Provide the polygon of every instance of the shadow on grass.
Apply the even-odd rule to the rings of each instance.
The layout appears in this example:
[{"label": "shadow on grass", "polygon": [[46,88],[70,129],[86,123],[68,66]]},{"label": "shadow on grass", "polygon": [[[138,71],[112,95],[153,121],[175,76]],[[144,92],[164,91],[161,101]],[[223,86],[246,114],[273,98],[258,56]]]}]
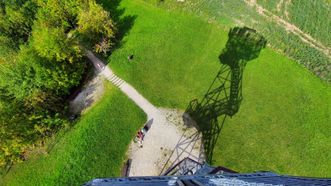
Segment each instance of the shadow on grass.
[{"label": "shadow on grass", "polygon": [[207,92],[201,101],[197,99],[192,100],[187,108],[183,117],[185,123],[192,123],[191,120],[194,120],[197,128],[202,134],[202,146],[201,153],[204,153],[206,162],[212,165],[213,159],[213,151],[221,131],[228,116],[232,117],[238,112],[242,99],[242,79],[245,66],[247,62],[257,58],[259,56],[260,52],[266,45],[266,40],[254,30],[246,27],[234,27],[228,34],[229,38],[226,45],[219,57],[221,64],[221,68],[212,83]]},{"label": "shadow on grass", "polygon": [[129,32],[133,26],[135,21],[137,17],[136,15],[125,15],[125,8],[121,7],[120,6],[122,0],[98,0],[97,2],[102,5],[104,9],[108,11],[117,28],[116,38],[116,42],[115,45],[112,50],[115,50],[121,47],[124,43],[123,44],[123,39]]}]

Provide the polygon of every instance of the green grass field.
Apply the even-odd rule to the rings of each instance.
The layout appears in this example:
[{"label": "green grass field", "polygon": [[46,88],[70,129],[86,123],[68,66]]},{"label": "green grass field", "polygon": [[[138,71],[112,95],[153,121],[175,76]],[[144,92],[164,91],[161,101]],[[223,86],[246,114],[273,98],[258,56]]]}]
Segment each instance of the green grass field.
[{"label": "green grass field", "polygon": [[[264,170],[274,171],[278,173],[307,176],[331,176],[331,157],[328,151],[331,147],[331,139],[329,135],[331,128],[331,87],[290,59],[268,48],[263,51],[258,59],[249,63],[244,74],[243,92],[244,98],[239,113],[231,119],[227,120],[216,147],[214,155],[214,164],[228,167],[241,172]],[[118,75],[130,83],[157,106],[185,109],[190,100],[201,97],[210,85],[219,68],[218,56],[223,48],[227,40],[227,31],[224,26],[217,23],[208,23],[203,19],[187,12],[174,9],[166,10],[143,1],[123,0],[122,5],[126,14],[136,16],[134,25],[124,40],[122,47],[116,50],[109,59],[110,65]],[[135,54],[133,62],[128,62],[126,57],[131,54]]]},{"label": "green grass field", "polygon": [[[98,177],[105,177],[120,176],[120,170],[123,163],[128,146],[136,132],[146,119],[144,113],[139,109],[125,96],[116,88],[106,83],[106,92],[103,98],[90,110],[83,116],[77,124],[60,138],[58,142],[50,153],[46,155],[39,155],[13,167],[9,173],[0,181],[0,185],[79,185],[92,179]],[[125,107],[126,112],[122,112]]]},{"label": "green grass field", "polygon": [[[266,17],[260,15],[257,11],[242,0],[186,0],[182,4],[175,1],[164,1],[164,3],[157,3],[158,0],[144,0],[150,3],[170,10],[179,10],[192,13],[201,17],[210,22],[216,22],[222,25],[230,26],[241,25],[247,26],[256,30],[264,35],[268,40],[270,46],[287,55],[325,81],[331,83],[331,58],[319,50],[312,47],[303,41],[296,35],[288,31]],[[309,1],[292,1],[286,10],[290,19],[288,21],[300,28],[305,32],[312,36],[326,46],[330,46],[330,34],[331,26],[329,23],[330,18],[331,6],[326,4],[324,0],[316,1]],[[259,5],[269,9],[277,4],[278,0],[272,1],[258,0]],[[286,11],[281,11],[276,14],[286,18]],[[290,1],[282,1],[284,5]]]}]

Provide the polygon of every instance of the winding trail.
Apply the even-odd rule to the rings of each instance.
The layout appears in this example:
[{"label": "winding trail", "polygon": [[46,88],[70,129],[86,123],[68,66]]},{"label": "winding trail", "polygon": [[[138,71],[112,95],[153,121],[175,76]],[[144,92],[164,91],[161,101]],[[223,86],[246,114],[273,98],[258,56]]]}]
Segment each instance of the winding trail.
[{"label": "winding trail", "polygon": [[[144,139],[143,148],[138,147],[138,145],[132,142],[129,148],[128,156],[132,159],[132,162],[129,176],[150,176],[159,175],[164,168],[178,162],[186,157],[188,157],[199,162],[203,161],[200,151],[201,141],[201,137],[196,137],[192,139],[193,134],[197,132],[192,129],[183,130],[184,126],[183,124],[177,125],[173,121],[169,121],[169,117],[168,111],[156,107],[140,94],[136,89],[126,82],[115,75],[109,67],[105,66],[103,62],[94,55],[91,51],[87,51],[87,56],[94,66],[100,73],[102,75],[116,86],[133,101],[147,114],[148,120],[153,119],[153,123],[151,127],[148,131]],[[177,116],[181,117],[182,113]],[[194,136],[200,136],[198,134]]]}]

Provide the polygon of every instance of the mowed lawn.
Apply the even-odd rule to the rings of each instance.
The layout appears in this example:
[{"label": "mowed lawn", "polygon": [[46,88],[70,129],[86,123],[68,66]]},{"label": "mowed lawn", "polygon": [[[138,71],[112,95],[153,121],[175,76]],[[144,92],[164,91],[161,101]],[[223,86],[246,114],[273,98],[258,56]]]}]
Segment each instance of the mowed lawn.
[{"label": "mowed lawn", "polygon": [[137,131],[143,124],[146,118],[144,113],[132,102],[116,88],[106,83],[106,91],[102,99],[80,119],[80,121],[62,137],[49,154],[45,155],[40,155],[18,165],[13,167],[9,173],[0,181],[0,185],[68,185],[80,185],[97,177],[109,177],[120,176],[120,170],[123,163],[128,146]]},{"label": "mowed lawn", "polygon": [[[243,93],[244,99],[237,115],[227,120],[216,145],[213,165],[221,165],[242,172],[265,170],[273,171],[277,173],[306,176],[331,177],[331,87],[288,58],[268,48],[261,53],[259,58],[248,63],[243,77]],[[218,56],[223,48],[227,40],[227,31],[224,26],[206,22],[197,16],[176,10],[167,10],[148,4],[141,0],[123,0],[121,6],[124,10],[126,15],[137,16],[132,28],[124,39],[121,47],[114,52],[109,59],[109,64],[119,76],[128,81],[153,103],[158,106],[185,109],[191,99],[201,98],[211,83],[219,68]],[[126,57],[131,54],[135,55],[133,61],[129,62]],[[107,0],[102,1],[107,4]]]}]

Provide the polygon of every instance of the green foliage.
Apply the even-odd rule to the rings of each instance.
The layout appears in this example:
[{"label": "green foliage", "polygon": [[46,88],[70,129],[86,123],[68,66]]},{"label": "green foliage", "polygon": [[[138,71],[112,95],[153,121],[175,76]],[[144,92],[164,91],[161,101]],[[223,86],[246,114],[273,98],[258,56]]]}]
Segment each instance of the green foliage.
[{"label": "green foliage", "polygon": [[0,32],[10,38],[18,45],[27,41],[31,32],[31,28],[33,23],[38,6],[34,0],[30,0],[28,1],[2,1],[1,9],[0,14]]},{"label": "green foliage", "polygon": [[65,1],[55,0],[48,0],[44,1],[38,1],[39,5],[40,6],[44,8],[38,10],[38,15],[37,13],[38,20],[40,20],[41,21],[43,26],[51,28],[64,28],[67,30],[74,29],[76,26],[77,15],[81,6],[85,6],[86,2],[81,0],[69,0]]},{"label": "green foliage", "polygon": [[[0,103],[1,107],[0,128],[3,134],[0,144],[3,148],[0,152],[0,167],[19,160],[25,148],[44,136],[49,136],[59,128],[67,123],[66,119],[67,105],[65,98],[69,95],[71,89],[79,84],[83,73],[86,69],[86,62],[83,57],[82,44],[84,34],[95,34],[102,38],[107,38],[107,46],[112,44],[114,26],[107,13],[93,1],[73,0],[64,1],[56,0],[31,0],[19,1],[0,1]],[[79,33],[78,24],[78,15],[83,15],[82,11],[90,12],[89,16],[97,27],[85,27],[84,33]],[[95,44],[91,41],[83,41],[91,46]],[[97,16],[103,16],[99,20]]]},{"label": "green foliage", "polygon": [[46,154],[28,154],[28,161],[23,162],[14,166],[8,174],[0,181],[0,185],[80,185],[97,177],[109,177],[120,176],[120,170],[123,164],[128,147],[136,132],[143,124],[146,120],[145,114],[128,98],[116,88],[106,84],[106,91],[103,97],[98,104],[94,106],[76,123],[74,127],[67,131],[62,130],[55,138],[46,143],[46,149],[53,149]]},{"label": "green foliage", "polygon": [[[81,56],[81,52],[78,43],[76,42],[71,38],[67,38],[67,36],[65,33],[63,28],[49,28],[39,27],[35,26],[33,33],[33,45],[36,50],[39,54],[41,56],[47,59],[48,60],[65,61],[66,60],[72,63],[73,62],[78,60]],[[41,25],[43,24],[39,25],[38,26],[43,26]]]},{"label": "green foliage", "polygon": [[74,30],[76,27],[76,19],[78,11],[78,0],[66,1],[51,0],[44,2],[39,3],[43,8],[38,10],[37,21],[33,28],[32,39],[32,44],[34,48],[35,48],[39,55],[49,60],[64,61],[69,61],[70,63],[78,61],[82,57],[81,50],[77,38],[73,37]]},{"label": "green foliage", "polygon": [[23,100],[23,99],[27,100],[30,98],[38,95],[51,102],[51,98],[50,95],[61,96],[68,94],[71,87],[78,85],[79,81],[81,78],[85,65],[85,63],[78,63],[74,64],[62,62],[60,63],[56,61],[50,61],[44,58],[38,56],[38,53],[32,48],[28,46],[22,46],[20,52],[17,57],[18,58],[17,62],[14,66],[8,67],[11,68],[10,73],[4,73],[2,79],[7,79],[4,84],[7,86],[7,90],[14,94],[17,99]]},{"label": "green foliage", "polygon": [[[16,59],[15,60],[16,53],[15,44],[12,40],[12,39],[6,36],[0,34],[0,44],[1,42],[0,49],[0,71],[1,72],[4,70],[6,70],[3,65],[5,65],[9,63],[14,63]],[[1,80],[1,78],[0,78],[0,82]],[[1,77],[1,74],[1,73],[0,74]]]},{"label": "green foliage", "polygon": [[2,90],[0,94],[1,94],[0,105],[5,105],[0,108],[0,167],[4,167],[13,163],[14,162],[19,162],[21,159],[21,154],[26,147],[29,142],[34,138],[33,133],[33,127],[30,122],[28,122],[27,114],[25,114],[21,104],[13,100],[11,96],[10,96]]},{"label": "green foliage", "polygon": [[2,89],[1,98],[3,107],[0,114],[6,117],[0,118],[0,128],[8,135],[4,135],[5,141],[0,140],[0,144],[6,149],[2,152],[6,155],[2,157],[6,163],[17,162],[27,145],[32,143],[39,138],[44,136],[48,136],[55,130],[67,122],[62,118],[66,115],[63,97],[69,93],[70,88],[78,84],[84,69],[84,63],[71,64],[61,63],[54,61],[49,61],[38,56],[34,50],[27,46],[22,46],[16,63],[7,67],[8,70],[1,74],[2,83],[1,84]]},{"label": "green foliage", "polygon": [[115,28],[114,24],[110,18],[110,16],[108,12],[104,10],[101,6],[91,1],[90,3],[89,1],[89,6],[81,11],[80,12],[78,16],[78,30],[81,35],[86,39],[94,44],[97,52],[106,52],[108,48],[109,49],[113,42],[111,41],[114,39],[115,35]]}]

